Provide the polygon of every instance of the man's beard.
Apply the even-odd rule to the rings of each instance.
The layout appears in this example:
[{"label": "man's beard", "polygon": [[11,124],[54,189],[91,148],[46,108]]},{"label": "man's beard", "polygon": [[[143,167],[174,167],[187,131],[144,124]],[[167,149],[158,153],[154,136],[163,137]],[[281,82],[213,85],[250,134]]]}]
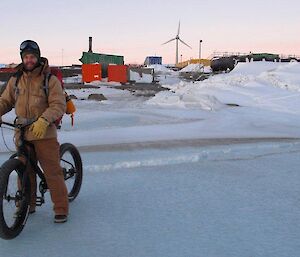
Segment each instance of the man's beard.
[{"label": "man's beard", "polygon": [[30,72],[32,71],[39,66],[39,63],[34,64],[36,65],[31,66],[31,68],[27,67],[27,65],[26,64],[22,64],[24,65],[24,70]]}]

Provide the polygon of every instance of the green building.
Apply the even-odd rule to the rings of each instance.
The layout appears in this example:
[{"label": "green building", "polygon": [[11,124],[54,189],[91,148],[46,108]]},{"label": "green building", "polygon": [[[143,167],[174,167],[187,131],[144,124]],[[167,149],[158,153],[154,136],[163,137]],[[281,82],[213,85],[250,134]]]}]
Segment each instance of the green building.
[{"label": "green building", "polygon": [[82,57],[78,60],[80,61],[84,64],[100,63],[101,64],[110,64],[123,65],[124,63],[124,56],[112,55],[103,54],[88,52],[83,52]]}]

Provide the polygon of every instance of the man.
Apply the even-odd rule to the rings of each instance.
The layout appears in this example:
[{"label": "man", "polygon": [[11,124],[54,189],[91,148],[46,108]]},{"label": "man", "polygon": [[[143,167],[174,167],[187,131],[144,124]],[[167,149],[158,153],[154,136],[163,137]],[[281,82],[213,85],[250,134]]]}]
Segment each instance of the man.
[{"label": "man", "polygon": [[[63,115],[66,109],[66,105],[65,96],[59,80],[54,76],[50,76],[48,94],[45,93],[44,82],[49,71],[48,60],[41,56],[39,47],[37,43],[31,40],[26,40],[20,46],[20,55],[22,60],[21,64],[17,66],[17,74],[19,74],[18,84],[16,81],[18,76],[13,76],[8,82],[7,86],[0,99],[0,117],[11,110],[14,106],[17,118],[19,121],[32,119],[36,120],[27,130],[25,134],[25,139],[31,142],[34,147],[34,153],[44,172],[47,184],[49,188],[52,201],[54,204],[53,209],[55,213],[54,222],[59,223],[67,222],[68,210],[68,192],[64,180],[62,168],[60,167],[59,144],[57,140],[57,134],[56,127],[53,122]],[[36,205],[36,192],[37,188],[36,181],[36,174],[30,169],[31,196],[30,213],[34,213]]]}]

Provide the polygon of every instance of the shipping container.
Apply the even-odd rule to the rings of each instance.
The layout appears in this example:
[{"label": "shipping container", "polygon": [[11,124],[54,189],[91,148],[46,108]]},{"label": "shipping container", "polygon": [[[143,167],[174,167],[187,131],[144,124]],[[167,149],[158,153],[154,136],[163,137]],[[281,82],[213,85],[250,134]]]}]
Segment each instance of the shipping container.
[{"label": "shipping container", "polygon": [[96,53],[87,52],[83,52],[82,57],[78,60],[80,61],[84,64],[91,64],[95,63],[106,64],[110,64],[123,65],[124,63],[124,57],[122,56],[115,55],[111,55]]},{"label": "shipping container", "polygon": [[162,57],[153,56],[150,56],[146,57],[146,58],[144,62],[144,65],[154,65],[159,64],[157,65],[162,65]]},{"label": "shipping container", "polygon": [[128,81],[128,77],[127,73],[128,71],[128,67],[125,65],[109,65],[108,68],[108,82],[112,82],[110,81],[116,82],[125,83]]},{"label": "shipping container", "polygon": [[89,83],[93,81],[99,81],[102,79],[101,72],[101,64],[83,64],[82,67],[82,81],[85,82]]}]

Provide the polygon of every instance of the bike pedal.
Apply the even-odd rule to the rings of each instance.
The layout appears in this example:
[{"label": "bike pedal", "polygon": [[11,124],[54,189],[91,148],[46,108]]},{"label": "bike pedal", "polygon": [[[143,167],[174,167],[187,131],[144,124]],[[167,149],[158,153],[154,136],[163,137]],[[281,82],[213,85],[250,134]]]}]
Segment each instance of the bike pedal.
[{"label": "bike pedal", "polygon": [[45,203],[45,201],[43,197],[37,197],[36,200],[36,206],[40,206]]}]

